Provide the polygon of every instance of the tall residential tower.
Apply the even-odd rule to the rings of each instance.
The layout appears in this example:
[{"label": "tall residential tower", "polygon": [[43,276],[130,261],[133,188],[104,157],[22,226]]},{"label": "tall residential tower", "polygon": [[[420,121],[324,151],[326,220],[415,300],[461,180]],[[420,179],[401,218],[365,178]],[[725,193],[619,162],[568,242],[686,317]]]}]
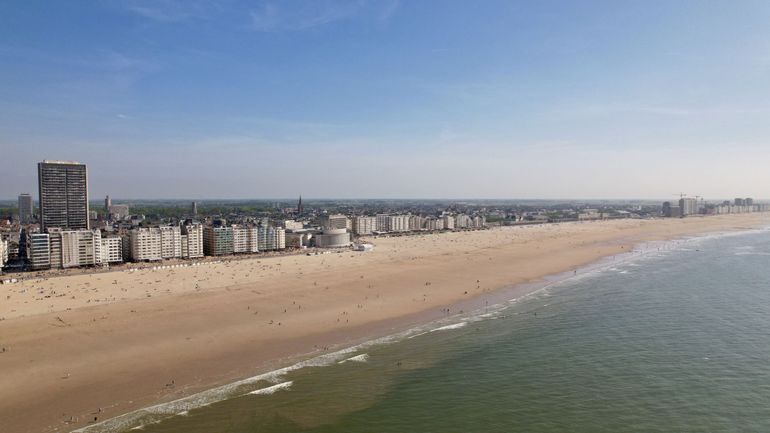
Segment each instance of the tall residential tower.
[{"label": "tall residential tower", "polygon": [[19,219],[22,224],[28,224],[32,221],[33,209],[32,199],[31,195],[25,193],[18,196],[18,201]]},{"label": "tall residential tower", "polygon": [[48,228],[89,229],[89,216],[87,174],[86,165],[75,162],[45,160],[45,161],[38,163],[39,199],[41,232],[45,232]]}]

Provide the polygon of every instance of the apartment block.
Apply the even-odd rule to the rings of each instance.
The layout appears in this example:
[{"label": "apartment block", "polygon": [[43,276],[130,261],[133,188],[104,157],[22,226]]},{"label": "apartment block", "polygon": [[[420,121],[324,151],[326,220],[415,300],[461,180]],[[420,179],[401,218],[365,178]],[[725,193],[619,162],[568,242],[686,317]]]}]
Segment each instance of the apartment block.
[{"label": "apartment block", "polygon": [[233,228],[230,226],[220,226],[216,227],[204,227],[204,254],[212,256],[226,255],[233,254],[234,250],[233,245]]},{"label": "apartment block", "polygon": [[89,213],[87,175],[86,165],[75,162],[59,161],[45,161],[38,163],[39,198],[41,231],[44,232],[49,228],[55,227],[72,230],[89,228]]},{"label": "apartment block", "polygon": [[369,235],[376,231],[377,231],[377,217],[367,216],[357,216],[352,218],[352,231],[357,235]]}]

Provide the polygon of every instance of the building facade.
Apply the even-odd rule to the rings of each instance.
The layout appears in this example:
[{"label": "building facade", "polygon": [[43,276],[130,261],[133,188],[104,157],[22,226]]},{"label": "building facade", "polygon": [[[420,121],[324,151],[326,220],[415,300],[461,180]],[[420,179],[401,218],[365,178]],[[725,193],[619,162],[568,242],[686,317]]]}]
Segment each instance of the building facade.
[{"label": "building facade", "polygon": [[18,197],[18,202],[19,220],[21,224],[28,224],[32,222],[33,218],[33,203],[31,195],[27,194],[20,194]]},{"label": "building facade", "polygon": [[353,233],[360,236],[363,235],[371,235],[375,231],[377,231],[377,217],[369,216],[357,216],[352,218],[352,229]]},{"label": "building facade", "polygon": [[230,226],[221,226],[217,227],[204,227],[204,255],[215,256],[233,254],[234,250],[233,245],[233,228]]},{"label": "building facade", "polygon": [[204,257],[203,236],[203,226],[197,223],[194,223],[181,226],[182,240],[182,257],[191,259]]},{"label": "building facade", "polygon": [[162,259],[161,238],[160,230],[149,228],[136,228],[129,231],[129,256],[132,261],[157,261]]},{"label": "building facade", "polygon": [[89,215],[87,169],[85,165],[76,162],[56,161],[46,161],[38,163],[39,199],[41,232],[45,232],[49,228],[55,227],[73,230],[89,228]]}]

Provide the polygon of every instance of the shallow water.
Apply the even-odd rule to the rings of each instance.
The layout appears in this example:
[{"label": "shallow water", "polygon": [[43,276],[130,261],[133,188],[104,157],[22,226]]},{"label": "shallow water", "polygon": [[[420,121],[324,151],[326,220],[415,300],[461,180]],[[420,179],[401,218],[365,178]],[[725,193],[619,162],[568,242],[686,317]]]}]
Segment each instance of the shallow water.
[{"label": "shallow water", "polygon": [[178,417],[145,413],[129,420],[119,432],[142,423],[144,432],[395,432],[637,432],[770,431],[770,230],[709,237],[648,247],[648,252],[574,280],[558,283],[516,303],[439,323],[354,350],[327,356],[278,374],[266,375],[228,388],[227,395],[237,396],[202,407],[180,405],[157,412],[186,412]]}]

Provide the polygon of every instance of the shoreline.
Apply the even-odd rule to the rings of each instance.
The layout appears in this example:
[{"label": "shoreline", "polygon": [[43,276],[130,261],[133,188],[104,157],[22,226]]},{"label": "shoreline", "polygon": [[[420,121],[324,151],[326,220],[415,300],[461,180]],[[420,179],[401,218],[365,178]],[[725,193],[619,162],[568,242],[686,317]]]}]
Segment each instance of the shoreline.
[{"label": "shoreline", "polygon": [[[260,372],[256,375],[172,401],[143,408],[94,424],[74,430],[70,433],[110,433],[140,428],[147,424],[158,423],[173,417],[186,415],[188,411],[247,394],[276,390],[291,386],[292,381],[285,381],[284,376],[291,372],[309,367],[322,367],[350,361],[350,356],[368,348],[397,342],[438,331],[449,330],[487,319],[495,314],[504,312],[516,304],[552,287],[587,277],[594,277],[599,273],[620,265],[660,252],[660,248],[653,250],[648,248],[661,245],[668,251],[667,245],[737,235],[746,235],[763,228],[736,231],[703,233],[698,235],[635,244],[631,250],[620,254],[620,260],[606,256],[574,270],[546,276],[541,281],[504,287],[489,293],[498,301],[494,304],[476,305],[474,310],[464,310],[481,299],[482,295],[450,305],[450,309],[457,312],[450,316],[426,320],[426,312],[418,313],[411,327],[399,330],[398,325],[394,334],[369,336],[362,341],[356,341],[347,346],[335,347],[333,352],[300,354],[286,361],[291,364],[278,369]],[[140,423],[144,417],[154,417],[153,419]],[[357,356],[368,356],[364,353]]]},{"label": "shoreline", "polygon": [[[110,383],[127,384],[131,383],[130,365],[121,365],[122,369],[129,377],[93,380],[88,383],[80,383],[76,390],[101,394],[96,397],[103,401],[113,398],[118,406],[106,407],[103,413],[99,412],[97,417],[105,416],[111,419],[154,404],[161,404],[223,385],[231,384],[236,378],[251,377],[269,371],[284,367],[299,360],[325,353],[324,351],[301,350],[313,346],[309,343],[329,343],[324,345],[333,348],[340,348],[358,344],[419,326],[424,326],[445,318],[442,312],[448,305],[452,313],[458,310],[469,311],[471,305],[482,308],[481,299],[495,299],[496,297],[519,298],[530,295],[541,289],[535,286],[548,286],[564,280],[552,281],[555,275],[568,273],[576,267],[587,267],[601,266],[602,257],[633,253],[631,246],[651,241],[676,239],[699,234],[729,231],[740,231],[765,225],[770,221],[767,217],[761,218],[726,218],[717,220],[716,217],[705,224],[685,224],[688,229],[677,228],[672,224],[668,224],[669,230],[653,230],[649,234],[643,229],[650,224],[640,224],[641,229],[636,229],[632,226],[619,224],[590,223],[586,226],[579,226],[586,223],[566,223],[561,230],[539,229],[531,232],[517,243],[506,240],[499,242],[494,239],[485,244],[478,242],[479,249],[475,250],[455,246],[450,244],[459,239],[444,239],[449,245],[442,245],[435,254],[427,254],[422,251],[416,251],[414,244],[399,248],[399,239],[383,242],[382,249],[393,247],[392,253],[384,253],[379,256],[358,256],[366,258],[353,270],[358,271],[381,261],[372,259],[395,259],[395,261],[385,261],[379,264],[385,268],[384,274],[396,274],[396,277],[391,277],[383,282],[387,290],[390,283],[411,283],[413,290],[426,292],[422,302],[412,296],[416,293],[400,288],[398,297],[387,301],[384,310],[367,318],[355,320],[353,327],[339,326],[313,327],[320,317],[306,318],[305,327],[287,335],[276,335],[254,341],[246,334],[231,340],[221,347],[217,346],[211,361],[220,363],[220,369],[207,369],[219,374],[205,374],[196,381],[185,379],[177,381],[173,389],[162,389],[154,394],[144,398],[119,399],[116,394],[131,394],[122,389],[118,392],[109,393]],[[175,293],[163,296],[158,296],[149,301],[135,297],[126,300],[95,306],[80,307],[70,312],[64,309],[15,318],[0,322],[0,345],[5,338],[7,330],[22,329],[44,331],[53,326],[55,331],[62,329],[67,336],[72,336],[74,332],[68,332],[72,326],[84,328],[83,324],[73,323],[69,327],[59,328],[49,323],[52,315],[68,313],[74,315],[85,313],[105,313],[110,319],[121,310],[135,306],[146,308],[149,302],[156,311],[151,316],[150,327],[163,322],[164,311],[173,310],[172,317],[184,317],[201,305],[198,301],[215,301],[222,302],[221,292],[231,292],[235,286],[222,285],[217,288],[207,290],[202,293],[193,292]],[[127,355],[138,353],[148,354],[148,350],[140,350],[143,345],[162,343],[170,337],[152,334],[150,341],[131,341],[138,338],[135,332],[118,332],[116,336],[112,327],[112,331],[102,329],[90,330],[91,336],[97,341],[104,338],[117,337],[125,343],[127,339],[131,350],[120,345],[90,351],[81,359],[74,363],[65,357],[62,361],[71,365],[82,363],[88,368],[104,361],[120,362]],[[506,259],[515,259],[528,251],[542,249],[546,250],[528,264],[535,266],[534,272],[529,272],[530,279],[520,278],[507,284],[487,283],[491,275],[486,275],[481,279],[475,279],[477,289],[473,289],[473,278],[459,284],[449,281],[442,282],[441,271],[453,271],[458,275],[464,275],[472,271],[480,270],[503,273],[509,269],[500,267],[517,265],[515,261],[487,264],[483,259],[491,261],[501,255]],[[78,416],[79,425],[62,423],[62,416],[54,413],[34,419],[32,424],[27,417],[32,417],[31,413],[14,414],[8,431],[67,431],[84,427],[83,415]],[[21,375],[33,373],[44,374],[52,372],[48,369],[53,362],[49,359],[44,368],[20,364],[10,366],[10,372]],[[173,356],[174,349],[180,346],[176,341],[168,351],[173,353],[165,353],[159,359],[175,364],[187,364],[190,369],[189,352]],[[218,330],[207,326],[205,331],[190,332],[184,329],[186,324],[180,324],[180,330],[173,326],[172,334],[179,338],[188,332],[195,337],[201,336],[201,332],[216,335]],[[501,231],[500,235],[523,235],[527,228],[517,227],[509,229],[495,229],[488,232]],[[23,346],[38,343],[32,332],[23,333],[18,341]],[[66,388],[46,402],[62,407],[58,397],[71,394],[72,390]],[[275,283],[274,278],[289,279],[294,275],[280,272],[271,274],[263,280]],[[414,285],[416,276],[423,278],[427,273],[438,282],[426,281],[427,286]],[[40,385],[51,389],[51,384],[71,383],[68,378],[57,380],[42,380]],[[10,400],[4,399],[5,403],[0,403],[0,415],[10,415],[14,405],[6,406]],[[221,331],[226,335],[230,330],[243,331],[247,334],[252,330],[228,324]],[[345,275],[337,282],[347,288],[343,283],[350,285],[348,279],[361,286],[361,282],[355,282],[355,276]],[[441,287],[468,288],[464,292],[442,293]],[[262,350],[245,349],[239,346],[249,342],[257,344]],[[567,254],[564,258],[564,249],[570,250],[570,244],[582,254]],[[450,265],[442,265],[437,257],[452,257]],[[357,295],[373,292],[356,287],[351,289]],[[192,364],[208,364],[205,357],[194,359]],[[567,231],[573,236],[553,236],[553,232]],[[4,368],[6,359],[7,353],[0,355],[0,368]],[[476,252],[475,263],[463,256]],[[229,302],[224,305],[223,313],[228,313],[233,305]],[[339,303],[337,307],[348,305],[352,299],[348,296],[345,303]],[[495,279],[502,281],[511,277],[510,273]],[[315,314],[326,316],[331,312],[327,309]],[[81,401],[83,407],[95,407],[92,403]],[[580,230],[588,226],[594,230],[589,230],[587,235]],[[407,272],[400,269],[409,266],[416,268]],[[163,377],[167,372],[155,372],[155,376]],[[322,297],[314,300],[326,304],[327,300]],[[61,335],[56,335],[46,340],[53,342]],[[158,361],[140,367],[158,366]],[[541,272],[561,268],[561,272]],[[323,262],[319,269],[313,269],[323,274]],[[10,353],[15,353],[17,344],[14,344]],[[6,392],[5,397],[14,396],[13,392]],[[467,263],[463,269],[452,269]],[[67,346],[59,343],[59,350]],[[421,303],[423,308],[415,308],[416,301],[419,307]],[[336,268],[328,272],[340,272]],[[610,233],[614,229],[620,233]],[[533,240],[538,245],[530,245]],[[275,288],[279,293],[282,287]],[[305,301],[302,296],[296,298]],[[29,329],[30,324],[37,325]],[[70,324],[70,317],[65,319]],[[409,254],[416,255],[410,259]],[[138,369],[147,372],[146,368]],[[274,346],[268,351],[270,344]],[[300,268],[299,274],[304,274]],[[303,292],[298,295],[308,295]],[[543,261],[548,262],[544,267]],[[607,262],[604,266],[612,265]],[[148,337],[142,333],[141,337]],[[39,407],[36,412],[39,416]],[[363,273],[360,279],[364,279]]]}]

